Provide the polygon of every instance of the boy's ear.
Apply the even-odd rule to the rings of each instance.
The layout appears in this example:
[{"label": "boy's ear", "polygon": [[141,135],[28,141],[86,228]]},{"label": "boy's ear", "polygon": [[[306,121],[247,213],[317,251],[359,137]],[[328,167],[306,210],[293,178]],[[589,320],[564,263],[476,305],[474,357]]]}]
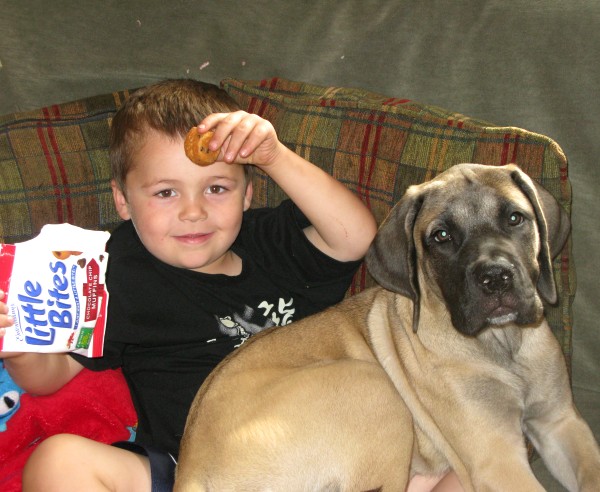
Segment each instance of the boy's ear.
[{"label": "boy's ear", "polygon": [[116,209],[120,217],[124,220],[129,220],[131,217],[129,210],[128,203],[126,198],[123,192],[119,187],[114,179],[110,181],[113,195],[113,199],[115,204]]},{"label": "boy's ear", "polygon": [[253,181],[249,180],[246,186],[246,190],[244,198],[244,206],[243,210],[245,211],[249,209],[252,201],[253,193],[253,187],[252,182]]}]

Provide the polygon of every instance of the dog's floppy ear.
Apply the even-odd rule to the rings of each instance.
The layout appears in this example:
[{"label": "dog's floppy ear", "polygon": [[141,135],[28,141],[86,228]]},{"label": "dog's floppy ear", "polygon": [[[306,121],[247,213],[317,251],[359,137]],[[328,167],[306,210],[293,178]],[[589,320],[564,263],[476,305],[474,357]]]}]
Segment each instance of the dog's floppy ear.
[{"label": "dog's floppy ear", "polygon": [[423,202],[423,194],[407,193],[392,209],[380,227],[376,236],[365,258],[367,267],[370,273],[379,285],[389,290],[400,294],[411,299],[414,307],[413,320],[413,331],[417,331],[419,316],[419,303],[420,293],[418,279],[416,249],[413,238],[413,229],[419,211]]},{"label": "dog's floppy ear", "polygon": [[552,195],[540,185],[519,170],[515,170],[510,174],[513,180],[528,198],[532,205],[535,213],[540,237],[540,251],[538,257],[538,261],[540,268],[540,275],[537,286],[540,294],[549,304],[555,304],[557,300],[557,295],[552,266],[552,259],[560,253],[570,233],[570,221],[568,215]]}]

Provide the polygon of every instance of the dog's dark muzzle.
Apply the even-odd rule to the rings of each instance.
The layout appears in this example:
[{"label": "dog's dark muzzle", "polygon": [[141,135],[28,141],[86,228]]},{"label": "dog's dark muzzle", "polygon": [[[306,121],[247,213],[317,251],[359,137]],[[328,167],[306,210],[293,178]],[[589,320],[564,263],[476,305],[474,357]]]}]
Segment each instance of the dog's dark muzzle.
[{"label": "dog's dark muzzle", "polygon": [[491,295],[500,294],[514,289],[514,279],[515,275],[514,266],[508,261],[504,259],[493,261],[483,262],[474,268],[472,274],[474,282],[484,294]]},{"label": "dog's dark muzzle", "polygon": [[[535,269],[524,252],[520,252],[517,244],[496,235],[492,235],[485,238],[476,239],[463,251],[463,255],[455,263],[454,282],[444,282],[443,292],[455,327],[464,334],[474,335],[488,326],[505,324],[511,322],[532,322],[537,316],[537,305],[535,293]],[[461,271],[460,265],[467,265]],[[462,275],[463,281],[459,280]]]}]

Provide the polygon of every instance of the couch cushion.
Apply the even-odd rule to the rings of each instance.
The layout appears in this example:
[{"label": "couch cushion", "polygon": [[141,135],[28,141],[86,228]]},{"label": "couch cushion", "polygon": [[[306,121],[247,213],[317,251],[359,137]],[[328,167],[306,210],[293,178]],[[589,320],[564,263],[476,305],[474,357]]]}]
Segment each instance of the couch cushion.
[{"label": "couch cushion", "polygon": [[12,115],[0,116],[0,241],[8,243],[19,242],[35,236],[44,224],[67,222],[91,229],[110,230],[121,220],[114,209],[110,187],[110,169],[108,157],[109,126],[113,114],[127,96],[128,92],[117,92]]},{"label": "couch cushion", "polygon": [[[246,110],[257,113],[272,122],[282,142],[297,153],[331,173],[356,193],[370,208],[380,223],[408,186],[431,178],[454,164],[468,162],[496,165],[515,163],[552,193],[569,214],[571,209],[571,189],[566,158],[559,146],[547,137],[517,128],[496,126],[436,107],[429,106],[405,99],[381,95],[360,89],[318,86],[276,78],[257,81],[226,79],[220,83]],[[570,242],[554,264],[560,299],[558,305],[547,309],[548,321],[561,344],[570,367],[571,343],[571,309],[575,288],[575,281]],[[274,205],[284,198],[283,192],[264,174],[256,173],[254,206]],[[355,278],[349,293],[357,292],[375,283],[363,266]]]}]

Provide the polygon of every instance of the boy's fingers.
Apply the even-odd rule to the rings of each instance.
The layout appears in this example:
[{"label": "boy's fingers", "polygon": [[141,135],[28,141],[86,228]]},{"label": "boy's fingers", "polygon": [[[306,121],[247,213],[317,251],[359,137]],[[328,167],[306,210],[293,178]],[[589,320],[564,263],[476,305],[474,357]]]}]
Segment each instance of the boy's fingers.
[{"label": "boy's fingers", "polygon": [[203,119],[197,126],[200,133],[203,133],[212,129],[221,121],[231,113],[212,113]]},{"label": "boy's fingers", "polygon": [[[15,323],[10,315],[9,317],[9,310],[8,305],[1,300],[5,298],[5,292],[0,289],[0,329],[11,326]],[[4,330],[0,335],[0,336],[4,336]]]},{"label": "boy's fingers", "polygon": [[271,129],[271,124],[256,115],[240,111],[230,113],[215,113],[208,116],[198,125],[198,132],[203,133],[210,130],[215,131],[208,147],[212,150],[222,149],[218,159],[230,163],[235,162],[246,163],[249,157],[264,141]]},{"label": "boy's fingers", "polygon": [[232,122],[229,114],[222,114],[220,113],[211,115],[204,120],[198,127],[200,134],[210,130],[215,133],[208,144],[210,150],[213,151],[220,149],[224,146],[232,130],[236,126]]},{"label": "boy's fingers", "polygon": [[251,133],[247,135],[247,136],[240,148],[239,153],[240,156],[245,159],[252,155],[267,138],[270,132],[270,124],[263,120],[257,122],[254,126]]},{"label": "boy's fingers", "polygon": [[212,130],[214,134],[209,143],[209,149],[213,151],[218,149],[223,146],[228,133],[225,130],[223,122],[229,115],[228,113],[213,113],[205,118],[197,127],[199,133],[202,134]]},{"label": "boy's fingers", "polygon": [[231,137],[224,156],[226,162],[233,162],[239,157],[243,159],[255,150],[257,144],[252,142],[257,141],[256,130],[258,124],[257,120],[253,118],[244,118],[239,121],[231,133]]},{"label": "boy's fingers", "polygon": [[13,321],[12,317],[6,314],[0,314],[0,328],[4,328],[9,327],[14,325],[14,321]]}]

